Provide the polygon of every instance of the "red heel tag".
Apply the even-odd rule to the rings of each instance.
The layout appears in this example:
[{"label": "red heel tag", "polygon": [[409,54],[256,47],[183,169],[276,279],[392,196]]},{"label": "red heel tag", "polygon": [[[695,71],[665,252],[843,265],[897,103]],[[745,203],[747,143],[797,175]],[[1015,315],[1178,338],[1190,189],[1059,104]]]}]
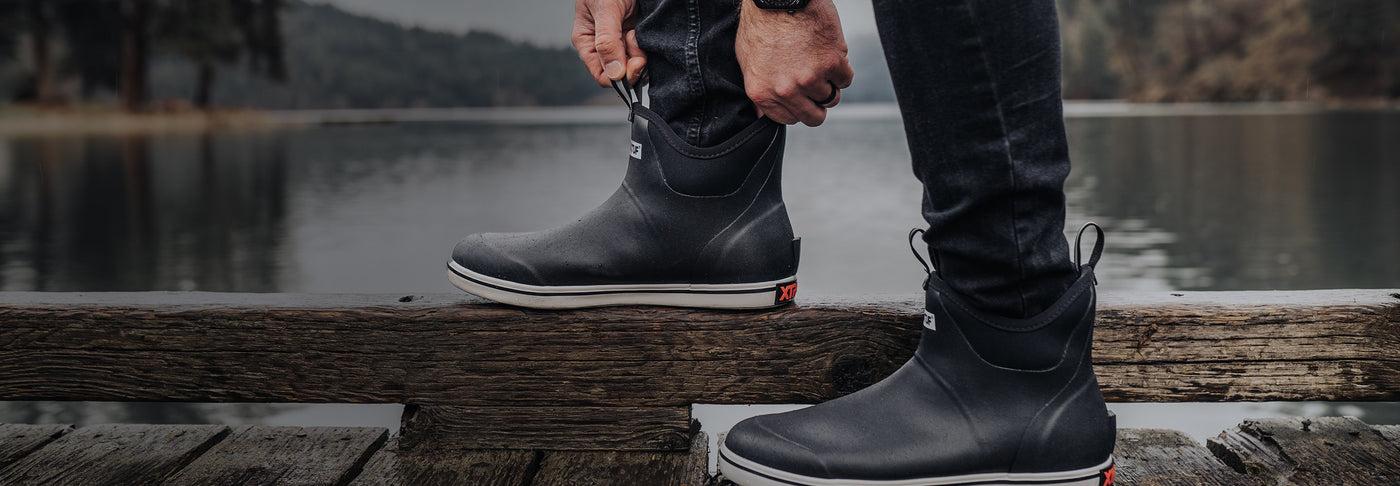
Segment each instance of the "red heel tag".
[{"label": "red heel tag", "polygon": [[797,282],[793,282],[785,285],[778,285],[776,294],[775,295],[775,304],[781,304],[791,302],[795,297],[797,290]]}]

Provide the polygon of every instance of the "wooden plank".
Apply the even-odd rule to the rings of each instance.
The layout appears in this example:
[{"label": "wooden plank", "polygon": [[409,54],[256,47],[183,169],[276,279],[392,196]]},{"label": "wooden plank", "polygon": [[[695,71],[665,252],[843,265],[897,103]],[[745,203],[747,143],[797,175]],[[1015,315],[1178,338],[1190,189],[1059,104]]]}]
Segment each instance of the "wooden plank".
[{"label": "wooden plank", "polygon": [[1114,455],[1116,467],[1115,485],[1124,486],[1166,486],[1170,485],[1195,486],[1233,486],[1254,484],[1255,480],[1232,470],[1218,460],[1204,447],[1181,432],[1170,430],[1144,429],[1119,429]]},{"label": "wooden plank", "polygon": [[[656,308],[613,308],[560,312],[534,311],[489,304],[453,294],[400,301],[398,296],[310,296],[180,293],[90,294],[4,293],[0,303],[0,399],[422,403],[473,406],[526,405],[567,406],[685,406],[691,403],[820,402],[865,386],[902,364],[916,343],[921,313],[914,299],[876,302],[823,302],[759,312],[719,312]],[[1400,361],[1391,350],[1400,344],[1400,301],[1385,291],[1168,293],[1104,295],[1095,348],[1105,395],[1117,401],[1341,400],[1400,400]]]},{"label": "wooden plank", "polygon": [[350,486],[410,486],[483,485],[528,486],[529,480],[535,473],[541,453],[521,450],[483,450],[442,452],[429,449],[425,450],[405,451],[398,448],[398,439],[391,439],[390,443],[375,454],[368,462],[361,473],[350,482]]},{"label": "wooden plank", "polygon": [[1322,418],[1281,418],[1250,420],[1206,442],[1212,453],[1233,468],[1268,484],[1400,484],[1400,450],[1378,432],[1359,420],[1348,417],[1326,417]]},{"label": "wooden plank", "polygon": [[[689,407],[514,407],[410,406],[405,411],[401,438],[401,448],[415,450],[424,447],[435,449],[532,449],[603,450],[689,450],[693,429]],[[568,431],[564,434],[541,433],[549,431]]]},{"label": "wooden plank", "polygon": [[0,424],[0,469],[5,466],[23,457],[62,435],[72,431],[72,426],[62,424],[40,425],[6,424]]},{"label": "wooden plank", "polygon": [[1384,437],[1400,448],[1400,425],[1380,425],[1372,427],[1379,432]]},{"label": "wooden plank", "polygon": [[213,486],[224,485],[341,485],[357,475],[368,460],[388,439],[388,429],[365,427],[315,427],[241,426],[172,477],[169,483]]},{"label": "wooden plank", "polygon": [[[92,294],[3,293],[0,304],[0,399],[57,399],[187,401],[384,402],[471,406],[685,406],[691,403],[819,402],[858,389],[893,370],[913,351],[921,312],[915,300],[813,303],[761,312],[720,312],[656,308],[613,308],[560,312],[515,309],[452,295],[400,300],[398,296],[310,296],[180,293]],[[1400,400],[1400,361],[1391,350],[1400,344],[1400,300],[1383,290],[1363,291],[1168,293],[1104,295],[1096,343],[1101,382],[1108,398],[1121,401],[1323,400]]]},{"label": "wooden plank", "polygon": [[204,425],[95,425],[81,428],[62,436],[0,471],[0,484],[13,485],[48,484],[114,485],[158,483],[187,464],[226,435],[229,429],[223,426]]},{"label": "wooden plank", "polygon": [[708,484],[706,456],[709,441],[704,433],[696,433],[687,452],[631,452],[565,451],[545,452],[530,486],[587,486],[611,484],[627,484],[669,486],[703,486]]}]

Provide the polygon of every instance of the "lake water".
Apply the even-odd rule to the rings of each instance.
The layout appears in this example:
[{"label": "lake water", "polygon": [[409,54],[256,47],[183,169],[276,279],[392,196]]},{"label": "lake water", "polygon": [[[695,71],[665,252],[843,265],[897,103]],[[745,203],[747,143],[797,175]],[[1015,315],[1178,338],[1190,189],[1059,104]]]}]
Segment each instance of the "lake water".
[{"label": "lake water", "polygon": [[[400,112],[382,116],[420,120],[406,123],[297,125],[205,133],[0,135],[0,291],[83,291],[199,290],[236,292],[397,293],[457,292],[445,281],[443,265],[457,239],[472,232],[537,230],[567,222],[606,198],[616,188],[627,162],[627,129],[622,108],[594,107],[556,110],[475,110]],[[1151,107],[1073,103],[1066,109],[1074,169],[1067,183],[1069,228],[1093,219],[1109,233],[1100,277],[1102,290],[1208,290],[1400,287],[1400,111],[1323,111],[1291,108]],[[830,295],[918,293],[923,274],[904,241],[908,229],[920,225],[918,184],[911,175],[901,123],[892,105],[844,106],[821,128],[796,127],[789,134],[784,185],[795,230],[804,239],[800,299]],[[305,406],[249,405],[218,411],[194,404],[143,412],[125,405],[90,404],[76,408],[28,402],[0,410],[3,421],[195,420],[315,423]],[[381,409],[375,419],[348,419],[396,425],[394,409]],[[1395,410],[1388,405],[1355,410],[1375,420]],[[374,114],[319,113],[284,117],[378,116]]]}]

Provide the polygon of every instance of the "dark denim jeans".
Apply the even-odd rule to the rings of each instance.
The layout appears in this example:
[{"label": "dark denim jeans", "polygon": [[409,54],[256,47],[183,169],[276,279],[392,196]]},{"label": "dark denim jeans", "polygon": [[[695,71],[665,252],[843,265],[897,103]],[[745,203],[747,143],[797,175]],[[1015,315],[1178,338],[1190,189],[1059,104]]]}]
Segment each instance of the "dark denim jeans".
[{"label": "dark denim jeans", "polygon": [[[1065,214],[1063,184],[1070,169],[1060,99],[1060,45],[1054,0],[874,0],[877,22],[906,131],[915,174],[924,185],[923,214],[930,227],[924,236],[941,277],[983,310],[1014,317],[1034,315],[1053,303],[1076,277],[1063,233]],[[755,112],[744,94],[742,79],[732,49],[737,20],[737,2],[730,0],[641,0],[637,31],[640,44],[649,56],[652,107],[692,142],[709,145],[719,142],[754,120]]]},{"label": "dark denim jeans", "polygon": [[757,119],[756,111],[745,94],[741,72],[734,52],[739,0],[638,0],[637,42],[647,54],[647,69],[651,81],[649,89],[650,108],[667,119],[674,131],[692,144],[703,146],[717,145]]}]

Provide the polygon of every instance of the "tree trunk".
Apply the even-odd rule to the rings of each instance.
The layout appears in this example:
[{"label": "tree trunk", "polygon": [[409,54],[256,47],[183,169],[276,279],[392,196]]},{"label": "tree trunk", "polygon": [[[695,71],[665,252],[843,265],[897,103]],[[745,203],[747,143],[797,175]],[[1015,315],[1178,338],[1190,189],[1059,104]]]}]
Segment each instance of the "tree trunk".
[{"label": "tree trunk", "polygon": [[198,70],[196,91],[194,97],[194,103],[200,110],[206,110],[210,107],[211,93],[214,81],[215,73],[213,63],[205,62],[200,62]]},{"label": "tree trunk", "polygon": [[123,52],[121,78],[121,101],[128,111],[140,111],[145,108],[148,99],[147,80],[147,72],[149,40],[148,28],[150,12],[149,0],[125,0],[123,16]]},{"label": "tree trunk", "polygon": [[44,5],[43,0],[29,0],[28,5],[29,14],[32,27],[32,51],[34,62],[34,102],[43,103],[50,101],[53,96],[52,87],[51,66],[50,21],[43,11]]},{"label": "tree trunk", "polygon": [[264,56],[267,62],[266,71],[268,77],[275,81],[283,82],[287,80],[284,46],[284,40],[282,36],[281,15],[281,0],[265,0],[260,11],[261,19],[261,28],[264,38],[262,44],[264,52],[260,54]]}]

